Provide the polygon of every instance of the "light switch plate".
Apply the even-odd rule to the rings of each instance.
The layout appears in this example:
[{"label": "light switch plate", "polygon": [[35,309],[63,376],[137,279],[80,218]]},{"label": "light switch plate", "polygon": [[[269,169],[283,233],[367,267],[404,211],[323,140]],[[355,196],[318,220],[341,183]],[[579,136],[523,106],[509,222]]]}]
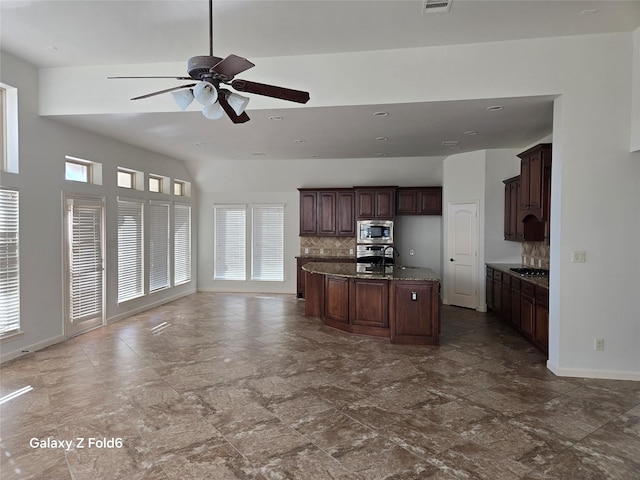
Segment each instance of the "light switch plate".
[{"label": "light switch plate", "polygon": [[575,263],[584,263],[586,260],[586,252],[581,250],[576,250],[571,252],[571,261]]}]

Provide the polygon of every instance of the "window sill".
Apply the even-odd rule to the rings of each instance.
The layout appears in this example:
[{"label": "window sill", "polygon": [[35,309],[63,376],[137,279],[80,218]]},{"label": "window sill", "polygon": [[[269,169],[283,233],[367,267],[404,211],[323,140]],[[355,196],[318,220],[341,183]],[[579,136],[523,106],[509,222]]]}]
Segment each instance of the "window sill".
[{"label": "window sill", "polygon": [[0,343],[3,343],[7,341],[11,341],[16,339],[25,334],[22,330],[16,330],[18,331],[13,331],[1,336],[0,337]]}]

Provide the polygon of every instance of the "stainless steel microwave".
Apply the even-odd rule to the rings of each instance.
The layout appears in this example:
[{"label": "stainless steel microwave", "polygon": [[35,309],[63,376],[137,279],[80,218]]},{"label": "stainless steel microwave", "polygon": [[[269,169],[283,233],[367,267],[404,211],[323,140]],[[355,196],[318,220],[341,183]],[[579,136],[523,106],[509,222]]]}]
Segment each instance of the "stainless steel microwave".
[{"label": "stainless steel microwave", "polygon": [[357,222],[357,244],[384,244],[388,245],[393,244],[393,221],[387,220],[362,220]]}]

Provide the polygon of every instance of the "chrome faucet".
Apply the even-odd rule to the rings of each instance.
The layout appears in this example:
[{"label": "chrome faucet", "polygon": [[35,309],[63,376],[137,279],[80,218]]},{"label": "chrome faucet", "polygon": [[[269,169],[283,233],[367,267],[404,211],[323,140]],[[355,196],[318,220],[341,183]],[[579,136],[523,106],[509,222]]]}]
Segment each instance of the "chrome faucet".
[{"label": "chrome faucet", "polygon": [[386,264],[386,252],[388,249],[392,249],[392,256],[395,251],[395,256],[400,256],[399,252],[396,247],[395,247],[391,245],[384,247],[382,251],[382,268],[383,272],[384,272]]}]

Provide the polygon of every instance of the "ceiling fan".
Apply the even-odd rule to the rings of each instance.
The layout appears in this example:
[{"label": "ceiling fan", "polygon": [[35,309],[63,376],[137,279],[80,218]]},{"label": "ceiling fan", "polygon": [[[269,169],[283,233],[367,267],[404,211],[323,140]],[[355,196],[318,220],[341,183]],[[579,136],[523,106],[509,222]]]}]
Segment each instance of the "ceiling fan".
[{"label": "ceiling fan", "polygon": [[209,56],[193,56],[188,60],[187,69],[188,76],[176,77],[151,76],[147,77],[107,77],[111,79],[127,79],[172,78],[178,80],[191,80],[196,82],[170,88],[135,97],[130,100],[138,100],[170,92],[183,111],[194,99],[204,106],[203,111],[204,116],[210,119],[219,119],[226,113],[233,123],[243,123],[251,120],[245,111],[249,99],[221,86],[229,84],[235,91],[260,95],[300,103],[306,103],[310,97],[308,92],[234,78],[236,75],[256,66],[245,58],[232,54],[224,58],[213,56],[213,0],[209,0]]}]

